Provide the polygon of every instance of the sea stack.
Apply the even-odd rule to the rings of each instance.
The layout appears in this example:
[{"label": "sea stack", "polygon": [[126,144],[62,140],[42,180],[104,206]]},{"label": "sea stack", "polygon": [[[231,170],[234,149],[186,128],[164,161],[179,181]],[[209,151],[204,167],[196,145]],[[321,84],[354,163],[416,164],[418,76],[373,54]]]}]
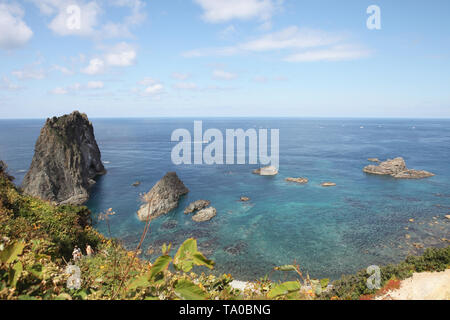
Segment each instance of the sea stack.
[{"label": "sea stack", "polygon": [[35,146],[35,153],[29,170],[23,180],[22,187],[25,193],[60,205],[66,204],[79,205],[84,204],[89,198],[89,189],[95,183],[94,178],[106,173],[105,169],[101,160],[101,154],[95,139],[93,126],[86,115],[76,111],[69,115],[48,119],[41,131]]},{"label": "sea stack", "polygon": [[151,220],[168,213],[177,207],[181,196],[187,194],[189,190],[178,177],[175,172],[169,172],[158,182],[155,185],[143,198],[145,202],[140,208],[138,212],[138,216],[141,221]]},{"label": "sea stack", "polygon": [[422,179],[432,177],[435,175],[430,172],[422,170],[418,170],[408,169],[404,159],[400,157],[397,158],[392,159],[382,162],[378,165],[372,165],[366,166],[363,170],[366,174],[381,175],[389,175],[397,179]]}]

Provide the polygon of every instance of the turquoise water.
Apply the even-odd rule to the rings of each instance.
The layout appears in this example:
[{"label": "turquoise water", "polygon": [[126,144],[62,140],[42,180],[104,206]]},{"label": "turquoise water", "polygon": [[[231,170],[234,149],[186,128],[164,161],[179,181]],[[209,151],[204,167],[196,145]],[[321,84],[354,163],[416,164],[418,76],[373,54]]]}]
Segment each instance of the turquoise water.
[{"label": "turquoise water", "polygon": [[[250,172],[258,166],[246,165],[220,166],[193,165],[173,166],[170,156],[173,145],[170,141],[172,130],[186,128],[192,132],[194,119],[92,119],[97,139],[108,174],[98,180],[88,205],[96,213],[112,208],[118,213],[111,220],[112,235],[121,239],[128,248],[135,248],[144,226],[137,218],[136,211],[140,207],[139,194],[146,192],[169,171],[176,171],[191,192],[181,200],[179,208],[153,222],[143,250],[145,258],[154,259],[163,243],[171,242],[176,246],[189,237],[198,238],[200,249],[217,262],[216,272],[228,272],[238,279],[253,280],[268,274],[277,279],[277,274],[271,272],[274,266],[291,263],[295,260],[314,277],[328,277],[334,279],[374,264],[383,264],[400,261],[408,254],[421,253],[412,243],[420,243],[429,246],[444,246],[443,237],[450,238],[450,224],[444,217],[450,210],[450,120],[324,119],[203,119],[204,129],[271,128],[280,129],[280,174],[275,177],[259,177]],[[31,162],[35,142],[44,120],[0,120],[0,159],[5,160],[19,184]],[[366,175],[361,171],[371,157],[384,159],[403,156],[409,167],[434,172],[436,177],[424,180],[413,181]],[[191,201],[208,199],[218,211],[218,216],[208,223],[197,224],[182,212]],[[309,177],[309,185],[300,185],[284,182],[285,177]],[[323,188],[319,184],[326,181],[338,183],[336,188]],[[251,197],[249,204],[238,201],[242,195]],[[97,224],[97,228],[102,232],[108,230],[104,224]],[[130,185],[138,180],[143,183],[136,188]]]}]

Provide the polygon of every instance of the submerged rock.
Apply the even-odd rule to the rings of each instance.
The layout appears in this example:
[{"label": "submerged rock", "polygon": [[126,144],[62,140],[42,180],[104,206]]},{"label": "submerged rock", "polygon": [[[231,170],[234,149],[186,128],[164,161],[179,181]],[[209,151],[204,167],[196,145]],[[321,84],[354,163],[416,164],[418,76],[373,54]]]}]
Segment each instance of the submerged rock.
[{"label": "submerged rock", "polygon": [[249,202],[251,199],[250,198],[245,196],[241,196],[240,201],[243,202]]},{"label": "submerged rock", "polygon": [[378,165],[372,165],[366,166],[363,170],[365,173],[377,175],[389,175],[397,179],[421,179],[431,177],[435,174],[425,171],[423,171],[408,169],[405,162],[403,158],[399,157],[399,158],[392,159],[382,162]]},{"label": "submerged rock", "polygon": [[377,158],[369,158],[368,161],[371,162],[380,163],[380,160]]},{"label": "submerged rock", "polygon": [[189,205],[184,211],[185,214],[190,214],[207,207],[211,204],[210,201],[204,200],[199,200],[189,204]]},{"label": "submerged rock", "polygon": [[206,209],[204,209],[200,211],[191,218],[196,222],[205,222],[210,220],[216,216],[217,212],[216,208],[210,207]]},{"label": "submerged rock", "polygon": [[81,205],[89,199],[89,188],[96,183],[93,179],[99,175],[104,175],[106,171],[101,160],[101,154],[95,139],[93,126],[86,115],[76,111],[69,115],[48,119],[41,131],[35,146],[35,153],[29,170],[23,180],[22,187],[25,193],[39,198],[59,204],[66,204]]},{"label": "submerged rock", "polygon": [[154,219],[169,212],[177,207],[181,196],[187,194],[189,190],[178,177],[175,172],[170,172],[165,175],[143,198],[145,202],[140,208],[138,212],[138,216],[141,221],[146,221],[149,219]]},{"label": "submerged rock", "polygon": [[290,182],[292,182],[300,184],[307,184],[309,181],[309,179],[302,177],[298,178],[286,178],[285,181]]},{"label": "submerged rock", "polygon": [[141,182],[139,181],[137,181],[132,184],[133,187],[137,187],[141,185]]},{"label": "submerged rock", "polygon": [[269,167],[266,167],[254,170],[253,173],[254,174],[260,175],[263,176],[274,176],[278,174],[278,170],[276,167],[272,166],[267,166]]}]

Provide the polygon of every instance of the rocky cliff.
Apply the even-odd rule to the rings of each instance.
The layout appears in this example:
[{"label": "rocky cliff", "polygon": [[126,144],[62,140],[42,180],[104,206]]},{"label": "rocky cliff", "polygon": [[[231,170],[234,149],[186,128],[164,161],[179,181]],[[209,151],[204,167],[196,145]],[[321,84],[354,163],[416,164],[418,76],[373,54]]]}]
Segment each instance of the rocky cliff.
[{"label": "rocky cliff", "polygon": [[85,114],[76,111],[69,115],[48,119],[41,131],[35,146],[35,152],[31,166],[24,179],[22,185],[24,192],[30,195],[59,204],[68,204],[79,205],[85,203],[89,197],[89,189],[95,182],[94,177],[105,174],[106,172],[101,160],[101,154],[95,139],[93,126]]},{"label": "rocky cliff", "polygon": [[187,194],[189,190],[178,177],[175,172],[169,172],[145,195],[143,197],[144,203],[138,211],[138,216],[141,221],[146,221],[149,219],[154,219],[164,214],[166,214],[177,207],[178,207],[178,203],[181,196]]}]

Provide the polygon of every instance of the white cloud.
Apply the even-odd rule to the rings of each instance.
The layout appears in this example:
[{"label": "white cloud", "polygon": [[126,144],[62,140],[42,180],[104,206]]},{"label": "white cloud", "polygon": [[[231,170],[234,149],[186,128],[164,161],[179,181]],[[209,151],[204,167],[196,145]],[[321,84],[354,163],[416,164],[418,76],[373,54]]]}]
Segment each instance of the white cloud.
[{"label": "white cloud", "polygon": [[234,25],[230,25],[220,32],[220,37],[224,39],[227,39],[232,37],[237,31]]},{"label": "white cloud", "polygon": [[19,6],[15,4],[0,3],[0,49],[10,50],[22,47],[30,40],[33,35],[33,32],[25,22],[23,21],[24,13],[23,9]]},{"label": "white cloud", "polygon": [[147,77],[137,83],[144,86],[148,86],[153,85],[158,83],[159,81],[150,77]]},{"label": "white cloud", "polygon": [[16,70],[12,72],[12,76],[13,75],[19,79],[22,80],[29,80],[27,79],[39,80],[44,79],[46,75],[45,76],[45,71],[42,69],[36,70],[28,69],[24,69],[22,70]]},{"label": "white cloud", "polygon": [[141,96],[152,96],[153,98],[157,98],[159,99],[161,94],[163,94],[165,88],[163,84],[159,81],[155,79],[150,77],[147,77],[137,83],[142,87],[138,88],[134,88],[133,87],[132,92],[137,94]]},{"label": "white cloud", "polygon": [[180,83],[176,83],[174,86],[175,89],[190,90],[194,90],[198,89],[198,87],[195,83],[191,82],[178,82]]},{"label": "white cloud", "polygon": [[[299,28],[295,26],[291,26],[280,31],[266,34],[256,39],[243,43],[232,46],[214,48],[198,49],[182,53],[182,56],[190,58],[209,56],[228,56],[240,54],[278,51],[280,52],[288,50],[292,52],[284,59],[284,61],[293,62],[334,61],[358,59],[370,55],[370,51],[354,44],[346,43],[346,36],[339,33],[332,33],[306,28]],[[298,52],[300,50],[305,50],[309,49],[311,50]]]},{"label": "white cloud", "polygon": [[238,77],[237,76],[237,75],[233,73],[227,72],[223,70],[214,70],[213,73],[213,78],[217,80],[232,80]]},{"label": "white cloud", "polygon": [[93,75],[99,74],[104,72],[105,66],[105,62],[102,60],[98,58],[95,58],[90,60],[89,64],[86,68],[82,69],[82,72],[86,74]]},{"label": "white cloud", "polygon": [[[55,34],[62,36],[69,36],[71,35],[93,37],[98,39],[131,37],[132,35],[130,28],[140,24],[146,19],[145,6],[145,2],[140,0],[124,0],[102,1],[92,0],[94,1],[82,0],[30,0],[37,6],[44,15],[51,17],[51,20],[48,26]],[[132,12],[124,17],[122,21],[118,22],[108,21],[102,25],[100,17],[106,10],[105,6],[109,6],[120,7],[121,11],[123,7],[127,8]],[[71,6],[76,6],[80,11],[70,11]],[[81,23],[70,23],[78,21]]]},{"label": "white cloud", "polygon": [[104,87],[104,83],[100,81],[91,81],[86,84],[75,83],[66,87],[58,87],[50,91],[50,93],[56,95],[77,94],[82,93],[87,90],[96,90],[103,89]]},{"label": "white cloud", "polygon": [[172,74],[172,77],[175,79],[183,81],[188,79],[189,77],[190,79],[190,74],[186,73],[178,73],[176,72]]},{"label": "white cloud", "polygon": [[100,57],[93,58],[89,61],[89,65],[82,70],[83,73],[91,75],[96,75],[105,72],[108,67],[126,67],[134,65],[137,57],[137,53],[135,49],[130,45],[124,42],[123,42],[111,47],[104,47],[103,50],[107,51]]},{"label": "white cloud", "polygon": [[88,81],[87,88],[92,89],[100,89],[104,88],[104,83],[100,81],[90,81],[89,83]]},{"label": "white cloud", "polygon": [[213,23],[221,23],[235,19],[242,20],[258,19],[262,21],[266,21],[270,20],[275,11],[277,6],[281,5],[282,1],[262,0],[195,0],[193,1],[203,8],[203,19],[208,22]]},{"label": "white cloud", "polygon": [[2,80],[0,83],[0,89],[4,89],[10,91],[15,91],[20,89],[23,88],[16,83],[13,83],[8,77],[4,76],[3,75]]},{"label": "white cloud", "polygon": [[182,54],[185,57],[221,56],[226,56],[235,55],[240,53],[253,52],[259,52],[279,50],[306,48],[316,47],[329,45],[337,43],[343,39],[343,36],[335,34],[331,34],[323,31],[304,28],[301,29],[295,26],[291,26],[280,31],[267,34],[263,36],[253,40],[233,46],[214,48],[198,49],[186,52]]},{"label": "white cloud", "polygon": [[313,50],[294,54],[287,57],[284,61],[291,62],[306,62],[329,61],[336,61],[353,60],[362,58],[367,57],[370,53],[368,50],[356,47],[350,46],[336,46],[320,50]]},{"label": "white cloud", "polygon": [[123,42],[119,44],[112,48],[110,52],[105,55],[105,60],[108,65],[113,66],[124,67],[134,65],[137,55],[137,54],[134,48],[128,44]]},{"label": "white cloud", "polygon": [[[73,35],[80,36],[93,36],[99,21],[99,17],[102,11],[102,9],[96,1],[86,2],[82,0],[31,0],[40,10],[44,14],[53,18],[48,25],[49,29],[53,31],[56,35],[65,36]],[[76,7],[80,10],[78,11],[70,10]]]},{"label": "white cloud", "polygon": [[63,66],[55,65],[53,65],[51,69],[51,71],[58,71],[63,74],[68,75],[73,75],[74,73],[73,71]]},{"label": "white cloud", "polygon": [[297,48],[304,48],[324,46],[336,43],[343,39],[342,37],[337,35],[327,33],[322,31],[303,28],[302,30],[295,26],[291,26],[278,32],[270,33],[258,39],[240,45],[240,48],[245,51],[251,51],[255,52]]},{"label": "white cloud", "polygon": [[46,76],[46,71],[41,67],[44,62],[44,61],[43,57],[39,54],[37,60],[30,64],[25,66],[21,69],[12,71],[11,74],[17,78],[21,80],[40,80],[45,78]]},{"label": "white cloud", "polygon": [[146,5],[144,1],[138,0],[114,0],[110,2],[111,5],[119,7],[127,7],[131,10],[131,14],[125,17],[123,22],[118,23],[110,22],[106,23],[103,27],[99,35],[102,38],[129,38],[133,37],[132,33],[130,29],[141,24],[145,21],[147,16],[144,9]]},{"label": "white cloud", "polygon": [[64,95],[68,94],[68,91],[64,88],[58,87],[50,91],[51,94],[58,95]]},{"label": "white cloud", "polygon": [[157,84],[151,85],[146,88],[145,87],[144,94],[152,95],[156,95],[162,93],[164,89],[164,87],[162,84],[158,83]]}]

